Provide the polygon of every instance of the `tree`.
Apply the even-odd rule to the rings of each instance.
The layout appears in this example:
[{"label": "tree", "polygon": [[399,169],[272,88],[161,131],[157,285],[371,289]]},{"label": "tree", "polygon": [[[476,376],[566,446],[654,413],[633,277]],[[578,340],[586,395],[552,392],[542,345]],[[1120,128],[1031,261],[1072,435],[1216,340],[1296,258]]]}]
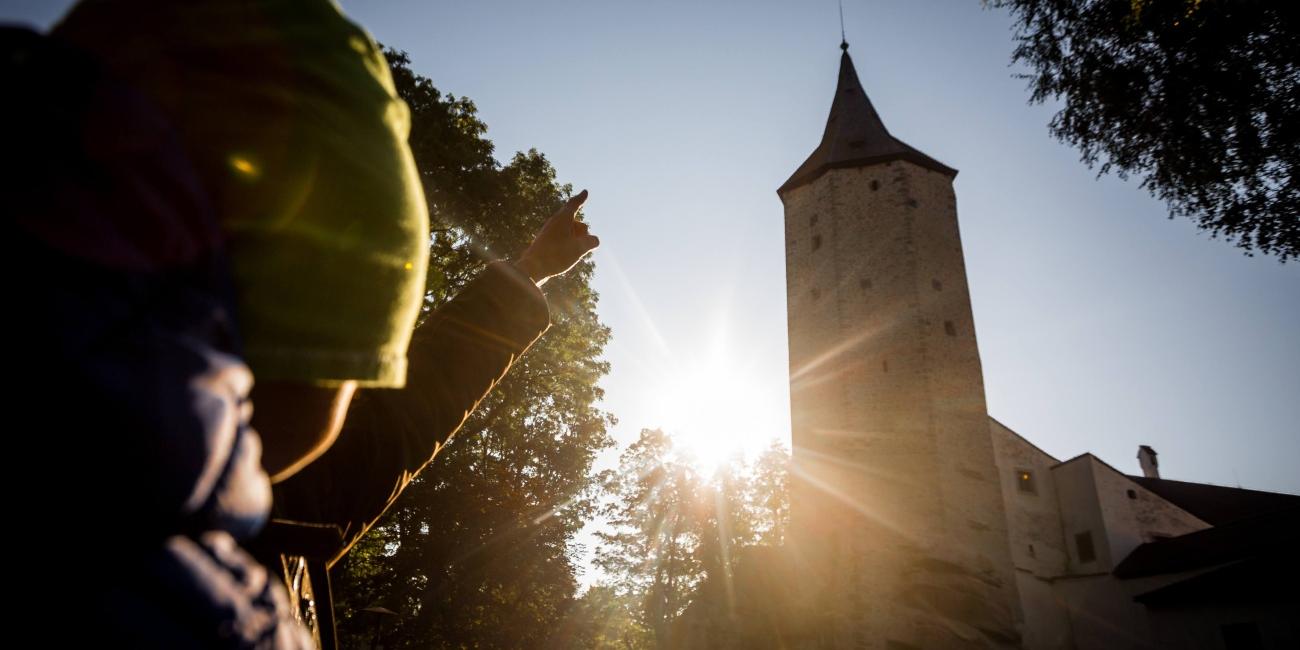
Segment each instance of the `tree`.
[{"label": "tree", "polygon": [[775,441],[755,460],[749,506],[754,510],[755,532],[758,543],[769,546],[781,546],[785,542],[790,520],[790,503],[789,486],[790,454],[779,441]]},{"label": "tree", "polygon": [[1300,255],[1300,21],[1300,4],[1279,0],[985,0],[1012,12],[1018,43],[1012,59],[1028,66],[1032,103],[1058,99],[1064,103],[1049,125],[1053,136],[1081,150],[1083,162],[1103,173],[1142,177],[1142,186],[1167,203],[1171,216],[1191,217],[1213,236],[1223,236],[1250,254],[1254,251],[1275,255],[1283,262]]},{"label": "tree", "polygon": [[651,647],[652,637],[650,633],[639,620],[639,606],[634,600],[619,594],[612,586],[598,585],[590,588],[577,600],[567,613],[558,633],[552,636],[547,647],[557,650],[642,650]]},{"label": "tree", "polygon": [[608,498],[601,512],[611,530],[596,534],[601,543],[596,555],[596,565],[605,573],[616,596],[640,604],[636,610],[642,625],[651,631],[655,647],[671,647],[675,621],[686,611],[707,581],[722,594],[727,603],[735,602],[732,577],[745,548],[760,543],[779,545],[788,524],[787,472],[789,455],[776,443],[762,454],[753,468],[737,456],[711,476],[700,474],[691,461],[675,448],[671,437],[660,430],[645,429],[620,457],[618,468],[605,473],[603,481]]},{"label": "tree", "polygon": [[594,563],[611,577],[617,595],[639,600],[642,623],[651,630],[657,647],[668,647],[672,623],[687,607],[691,593],[703,577],[703,567],[696,552],[699,541],[696,520],[700,483],[693,467],[676,454],[670,438],[661,430],[644,429],[637,440],[622,454],[616,471],[606,473],[603,482],[611,499],[601,511],[613,531],[596,534],[601,543]]},{"label": "tree", "polygon": [[[400,614],[382,635],[386,647],[539,647],[573,604],[577,587],[574,537],[593,512],[590,469],[596,454],[611,443],[607,431],[614,419],[594,406],[602,394],[597,382],[609,369],[600,356],[610,334],[595,314],[596,295],[589,286],[593,268],[589,260],[546,285],[554,325],[519,362],[375,528],[335,570],[343,646],[360,648],[370,642],[372,622],[356,612],[380,604]],[[571,187],[557,184],[551,163],[537,151],[516,154],[507,165],[498,164],[472,101],[441,94],[428,80],[413,73],[407,55],[389,50],[387,54],[396,87],[411,109],[411,147],[424,181],[432,228],[426,305],[430,310],[453,296],[491,260],[519,252],[548,216],[571,194]]]}]

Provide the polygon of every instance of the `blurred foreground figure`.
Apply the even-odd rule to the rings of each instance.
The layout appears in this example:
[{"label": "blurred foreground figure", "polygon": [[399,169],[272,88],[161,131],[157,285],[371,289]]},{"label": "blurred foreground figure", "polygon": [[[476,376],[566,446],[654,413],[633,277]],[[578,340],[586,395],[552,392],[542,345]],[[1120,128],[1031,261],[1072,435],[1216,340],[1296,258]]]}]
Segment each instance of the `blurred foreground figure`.
[{"label": "blurred foreground figure", "polygon": [[[300,648],[334,643],[323,569],[339,559],[376,520],[510,366],[550,324],[540,284],[569,268],[598,243],[574,217],[586,193],[564,205],[517,261],[494,263],[457,298],[429,317],[412,339],[425,288],[427,205],[406,141],[409,119],[374,41],[326,0],[181,3],[107,0],[82,2],[47,38],[20,29],[3,32],[4,82],[15,99],[4,107],[6,220],[22,321],[17,327],[22,406],[41,416],[32,434],[20,440],[21,457],[57,462],[57,478],[40,497],[23,500],[19,516],[42,538],[35,551],[41,608],[51,612],[56,639],[108,646]],[[383,388],[363,395],[355,418],[344,421],[356,387]]]}]

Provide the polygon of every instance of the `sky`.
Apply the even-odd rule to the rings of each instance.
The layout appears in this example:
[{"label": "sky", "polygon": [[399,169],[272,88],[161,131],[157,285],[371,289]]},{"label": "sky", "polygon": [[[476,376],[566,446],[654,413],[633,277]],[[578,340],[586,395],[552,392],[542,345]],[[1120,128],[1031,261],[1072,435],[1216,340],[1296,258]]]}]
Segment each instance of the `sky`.
[{"label": "sky", "polygon": [[[408,52],[415,71],[444,91],[474,100],[502,159],[534,147],[551,159],[562,180],[592,193],[585,212],[603,246],[594,254],[600,317],[613,329],[604,407],[620,419],[613,433],[622,448],[645,427],[669,426],[714,447],[742,440],[750,450],[789,434],[783,211],[775,190],[818,144],[839,70],[840,23],[835,0],[623,1],[562,2],[342,0],[343,9],[382,43]],[[1139,443],[1158,450],[1163,477],[1300,494],[1300,263],[1244,255],[1230,243],[1200,234],[1191,220],[1174,219],[1133,180],[1098,177],[1047,132],[1054,107],[1027,105],[1027,89],[1010,64],[1011,18],[974,0],[844,0],[845,31],[860,79],[892,134],[955,169],[958,212],[990,414],[1061,460],[1089,451],[1123,471],[1136,473]],[[5,0],[0,19],[47,27],[72,3],[65,0]],[[705,389],[722,396],[705,409]]]}]

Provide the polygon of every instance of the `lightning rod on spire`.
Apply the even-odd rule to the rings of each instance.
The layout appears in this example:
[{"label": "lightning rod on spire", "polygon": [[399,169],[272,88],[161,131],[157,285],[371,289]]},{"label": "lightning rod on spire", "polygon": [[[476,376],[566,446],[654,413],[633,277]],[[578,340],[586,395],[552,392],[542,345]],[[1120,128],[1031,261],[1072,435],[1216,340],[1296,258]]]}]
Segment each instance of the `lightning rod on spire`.
[{"label": "lightning rod on spire", "polygon": [[845,30],[843,12],[843,0],[839,0],[839,14],[841,26],[841,42],[840,49],[847,52],[848,46],[845,34]]}]

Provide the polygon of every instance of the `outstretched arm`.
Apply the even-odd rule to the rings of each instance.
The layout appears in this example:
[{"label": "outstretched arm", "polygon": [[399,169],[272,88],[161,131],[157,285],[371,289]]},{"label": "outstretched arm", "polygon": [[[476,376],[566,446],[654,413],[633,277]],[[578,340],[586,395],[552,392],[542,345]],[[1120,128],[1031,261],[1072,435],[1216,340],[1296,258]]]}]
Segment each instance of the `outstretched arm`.
[{"label": "outstretched arm", "polygon": [[372,526],[417,473],[431,460],[513,363],[550,324],[546,302],[537,285],[567,270],[599,243],[574,216],[587,195],[583,191],[554,215],[516,263],[494,262],[459,295],[436,312],[414,334],[410,348],[407,384],[403,389],[364,391],[356,400],[336,441],[325,453],[301,471],[275,485],[275,517],[337,526],[343,533],[343,543],[330,562],[336,561]]}]

